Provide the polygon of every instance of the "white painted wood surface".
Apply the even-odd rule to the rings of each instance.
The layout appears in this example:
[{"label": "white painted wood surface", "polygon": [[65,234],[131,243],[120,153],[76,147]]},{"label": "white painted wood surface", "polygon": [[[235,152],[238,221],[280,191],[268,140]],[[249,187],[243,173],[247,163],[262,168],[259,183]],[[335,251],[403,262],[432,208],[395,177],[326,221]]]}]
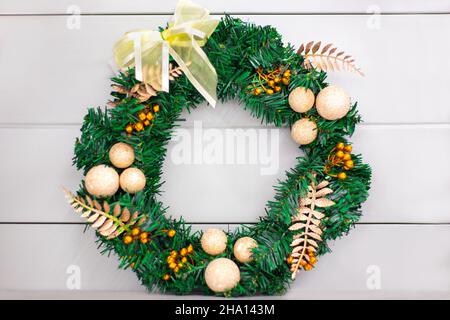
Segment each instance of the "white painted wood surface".
[{"label": "white painted wood surface", "polygon": [[[434,292],[448,293],[450,289],[450,276],[448,265],[450,246],[450,226],[384,225],[358,225],[348,236],[331,244],[332,253],[321,258],[314,271],[299,274],[298,279],[284,298],[296,298],[298,294],[312,293],[316,295],[333,293],[337,296],[341,292],[358,291],[364,293],[372,290],[384,292],[420,292],[425,295]],[[71,225],[1,225],[0,230],[0,241],[7,244],[12,239],[24,239],[12,245],[0,247],[1,260],[9,262],[0,264],[0,291],[52,290],[67,290],[66,282],[69,276],[66,269],[70,266],[79,266],[81,280],[81,290],[114,291],[146,291],[141,286],[131,270],[117,270],[118,258],[101,256],[94,243],[95,238],[91,229],[83,234],[83,226]],[[375,271],[380,274],[380,290],[366,284]],[[418,260],[417,253],[423,257]]]},{"label": "white painted wood surface", "polygon": [[[380,21],[381,30],[367,28],[368,17],[363,15],[299,16],[264,15],[260,16],[243,16],[245,20],[261,24],[271,24],[277,27],[286,41],[296,45],[312,40],[331,42],[354,56],[367,75],[364,79],[351,74],[338,74],[330,76],[330,81],[345,87],[357,102],[366,123],[450,123],[450,109],[447,102],[447,94],[450,75],[450,42],[447,38],[441,39],[437,50],[435,36],[450,28],[449,15],[427,15],[383,16]],[[109,98],[111,70],[109,64],[113,43],[126,31],[142,28],[155,28],[166,23],[170,16],[81,16],[81,30],[71,30],[66,28],[67,17],[55,16],[8,16],[0,18],[0,37],[2,45],[0,89],[8,94],[3,96],[0,112],[0,123],[53,124],[81,122],[88,106],[104,106]],[[246,125],[248,121],[242,122],[239,117],[234,117],[234,126]]]},{"label": "white painted wood surface", "polygon": [[[426,1],[414,0],[342,0],[338,1],[330,0],[311,1],[301,0],[285,0],[275,3],[270,0],[249,1],[233,0],[217,0],[213,1],[203,0],[197,0],[196,2],[208,8],[212,12],[220,14],[224,12],[236,14],[241,13],[264,13],[277,14],[284,13],[291,14],[314,13],[366,13],[370,14],[376,12],[386,13],[425,12],[450,12],[450,4],[449,0],[430,0]],[[57,1],[47,0],[3,0],[0,6],[0,14],[65,14],[74,12],[75,7],[80,9],[82,14],[111,14],[136,13],[140,14],[171,13],[175,7],[177,0],[159,1],[137,0],[130,1],[122,0],[61,0]]]},{"label": "white painted wood surface", "polygon": [[[364,206],[362,222],[350,234],[332,245],[333,253],[323,257],[315,270],[304,275],[283,298],[316,298],[350,297],[385,298],[407,297],[422,298],[437,297],[450,299],[450,168],[450,112],[447,95],[450,79],[450,41],[443,35],[450,27],[450,1],[354,1],[283,1],[274,5],[273,1],[260,1],[256,7],[253,2],[199,0],[217,14],[226,12],[241,14],[242,19],[276,26],[287,41],[296,45],[311,40],[330,42],[352,54],[367,74],[363,79],[347,74],[330,74],[330,81],[345,87],[359,103],[359,108],[366,122],[358,128],[353,139],[355,148],[373,168],[372,194]],[[60,191],[62,184],[75,190],[82,176],[71,166],[74,138],[78,135],[80,124],[88,106],[104,105],[109,97],[111,46],[123,32],[136,28],[155,28],[167,21],[176,1],[155,2],[149,1],[17,1],[5,0],[0,3],[0,90],[0,201],[0,255],[5,263],[0,263],[0,297],[39,297],[63,294],[67,298],[80,296],[67,289],[67,266],[78,265],[82,273],[82,292],[89,290],[92,297],[109,296],[124,298],[162,298],[146,293],[130,270],[116,270],[117,258],[99,256],[92,232],[82,233],[83,225],[71,224],[80,221],[66,205]],[[273,194],[272,186],[292,164],[298,151],[285,130],[280,130],[279,168],[274,175],[261,175],[259,165],[176,165],[168,158],[165,163],[164,201],[172,207],[170,212],[176,216],[181,214],[191,222],[252,222],[261,214],[265,203]],[[231,101],[215,110],[203,107],[186,117],[185,129],[191,130],[195,121],[202,121],[203,128],[216,128],[222,132],[227,128],[258,130],[265,128]],[[79,6],[81,14],[81,30],[66,29],[69,4]],[[381,273],[381,290],[368,290],[368,266],[378,266]],[[196,230],[208,226],[195,224]],[[171,142],[168,155],[176,143]],[[221,229],[235,228],[224,224]],[[370,15],[381,10],[382,15]]]},{"label": "white painted wood surface", "polygon": [[[370,198],[364,206],[362,222],[395,222],[410,223],[425,222],[441,223],[450,222],[449,176],[450,150],[450,125],[382,125],[358,126],[354,138],[354,150],[363,154],[365,161],[372,165],[374,176]],[[82,177],[71,165],[74,141],[79,132],[78,126],[56,126],[34,127],[20,126],[0,129],[0,143],[3,152],[0,161],[0,174],[2,178],[0,193],[4,199],[17,199],[13,201],[3,201],[1,222],[81,222],[64,201],[61,190],[62,185],[76,191]],[[176,164],[172,161],[172,150],[177,143],[171,141],[164,168],[163,202],[171,207],[170,212],[174,217],[183,216],[189,222],[255,222],[264,212],[264,206],[274,195],[273,186],[278,179],[284,179],[284,172],[295,164],[295,157],[300,155],[298,148],[292,141],[286,128],[279,131],[279,151],[270,157],[271,166],[279,168],[272,175],[261,175],[261,170],[269,165],[251,164],[216,165]],[[433,165],[429,164],[430,153],[419,151],[431,142],[440,146],[433,151]],[[26,195],[27,201],[19,201],[16,190],[21,190],[21,195]]]}]

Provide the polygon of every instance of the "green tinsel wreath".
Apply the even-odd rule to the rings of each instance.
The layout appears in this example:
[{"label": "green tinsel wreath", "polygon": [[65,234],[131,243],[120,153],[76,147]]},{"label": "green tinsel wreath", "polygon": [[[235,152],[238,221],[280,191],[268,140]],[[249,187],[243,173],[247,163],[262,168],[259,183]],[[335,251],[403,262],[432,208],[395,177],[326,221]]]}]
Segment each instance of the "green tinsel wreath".
[{"label": "green tinsel wreath", "polygon": [[[174,72],[175,80],[170,82],[170,93],[159,92],[145,101],[131,92],[141,84],[134,78],[134,68],[112,79],[114,108],[91,108],[85,116],[80,138],[76,140],[74,164],[86,174],[95,165],[110,164],[108,153],[111,147],[118,142],[123,142],[133,147],[136,157],[133,166],[139,168],[146,175],[145,189],[134,195],[121,190],[107,199],[96,199],[88,194],[83,181],[76,195],[67,191],[67,196],[73,207],[92,223],[96,223],[98,240],[103,254],[115,253],[121,258],[120,268],[131,268],[148,289],[179,294],[198,292],[216,294],[208,288],[204,278],[205,267],[214,259],[225,257],[235,261],[240,271],[240,280],[234,288],[218,294],[228,296],[270,295],[283,293],[292,281],[291,264],[298,264],[300,270],[311,269],[318,257],[328,252],[327,242],[346,234],[360,217],[361,203],[367,200],[371,174],[370,167],[362,162],[360,155],[352,154],[353,166],[345,179],[337,179],[326,166],[339,143],[348,144],[347,137],[351,136],[360,120],[354,103],[346,116],[338,120],[328,121],[319,116],[315,107],[302,115],[289,108],[288,97],[290,90],[299,87],[309,88],[316,94],[326,86],[326,73],[304,65],[304,57],[296,52],[292,46],[283,44],[281,36],[272,26],[258,26],[225,16],[203,48],[218,74],[218,96],[221,101],[236,100],[255,117],[263,123],[288,128],[303,117],[314,119],[318,128],[318,138],[313,142],[300,148],[304,153],[303,157],[298,156],[296,166],[286,173],[286,179],[277,185],[275,199],[269,201],[258,223],[251,226],[243,226],[227,235],[227,248],[221,255],[213,256],[203,251],[200,244],[201,232],[192,233],[189,226],[182,220],[171,219],[167,214],[167,209],[158,199],[162,169],[167,144],[180,121],[181,111],[193,109],[204,100],[183,74]],[[323,217],[318,216],[308,230],[302,218],[293,229],[293,217],[298,214],[303,201],[322,180],[332,192],[326,196],[335,204],[322,206]],[[290,81],[272,94],[254,92],[259,83],[257,71],[275,69],[290,70]],[[233,246],[236,240],[245,236],[253,238],[258,244],[253,250],[253,260],[247,264],[237,261],[233,254]],[[152,112],[151,124],[138,132],[132,126],[127,135],[124,128],[140,121],[139,113],[150,108]],[[115,238],[103,236],[100,231],[112,226],[117,231]],[[309,237],[306,246],[294,241],[301,234]],[[299,265],[298,258],[306,261]]]}]

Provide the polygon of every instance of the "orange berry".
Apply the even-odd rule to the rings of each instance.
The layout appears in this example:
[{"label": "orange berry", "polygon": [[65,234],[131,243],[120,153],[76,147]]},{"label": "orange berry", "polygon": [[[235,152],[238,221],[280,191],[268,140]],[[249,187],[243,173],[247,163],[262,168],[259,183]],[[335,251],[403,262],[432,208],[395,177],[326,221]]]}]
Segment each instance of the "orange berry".
[{"label": "orange berry", "polygon": [[345,146],[344,143],[340,142],[342,143],[338,143],[336,146],[336,149],[338,150],[342,150],[340,151],[344,150]]},{"label": "orange berry", "polygon": [[281,78],[277,77],[275,77],[274,80],[275,83],[279,83],[281,80]]},{"label": "orange berry", "polygon": [[262,93],[262,89],[260,88],[255,88],[254,90],[254,94],[257,95],[261,94]]},{"label": "orange berry", "polygon": [[291,72],[289,69],[287,70],[283,73],[283,77],[289,78],[291,74]]},{"label": "orange berry", "polygon": [[146,114],[144,112],[140,112],[138,116],[141,121],[144,121],[146,118]]},{"label": "orange berry", "polygon": [[317,259],[315,257],[311,257],[309,261],[310,264],[313,264],[317,262]]},{"label": "orange berry", "polygon": [[181,268],[183,267],[183,263],[179,262],[181,263],[178,263],[178,267]]},{"label": "orange berry", "polygon": [[184,256],[181,260],[182,263],[186,263],[187,262],[187,258],[185,257]]},{"label": "orange berry", "polygon": [[313,266],[310,264],[306,264],[304,267],[305,270],[307,271],[311,270]]},{"label": "orange berry", "polygon": [[170,256],[173,256],[171,257],[176,258],[178,256],[178,252],[174,250],[172,252],[171,250]]},{"label": "orange berry", "polygon": [[305,266],[307,264],[305,260],[301,260],[299,264],[301,266]]},{"label": "orange berry", "polygon": [[133,238],[129,235],[126,235],[123,239],[123,243],[128,245],[129,244],[133,242]]},{"label": "orange berry", "polygon": [[287,259],[286,258],[286,262],[289,264],[292,264],[293,258],[293,257],[289,255]]},{"label": "orange berry", "polygon": [[169,268],[172,269],[173,269],[177,268],[177,264],[173,262],[169,264]]},{"label": "orange berry", "polygon": [[145,120],[144,123],[145,126],[149,126],[150,125],[150,121],[149,120]]},{"label": "orange berry", "polygon": [[165,281],[168,281],[170,279],[170,275],[169,274],[165,274],[163,277],[164,282]]},{"label": "orange berry", "polygon": [[339,174],[338,172],[337,178],[341,180],[345,180],[347,177],[346,173],[344,172],[340,172]]},{"label": "orange berry", "polygon": [[184,256],[188,253],[186,248],[182,248],[180,251],[180,255],[183,256]]},{"label": "orange berry", "polygon": [[174,257],[170,256],[168,256],[166,260],[168,264],[169,264],[174,262]]},{"label": "orange berry", "polygon": [[136,236],[139,235],[140,231],[140,229],[136,227],[132,229],[131,234],[132,236]]},{"label": "orange berry", "polygon": [[273,80],[269,80],[268,83],[269,86],[274,87],[275,85],[275,81]]},{"label": "orange berry", "polygon": [[177,266],[173,269],[175,273],[178,273],[179,271],[179,267]]},{"label": "orange berry", "polygon": [[343,154],[345,155],[341,158],[345,161],[346,161],[351,159],[351,155],[349,154]]},{"label": "orange berry", "polygon": [[148,117],[146,118],[150,121],[154,119],[154,117],[152,113],[150,112],[149,112],[146,117]]},{"label": "orange berry", "polygon": [[274,93],[274,90],[270,89],[268,89],[267,88],[266,93],[270,95]]},{"label": "orange berry", "polygon": [[149,240],[146,238],[141,238],[141,243],[144,244],[148,243]]},{"label": "orange berry", "polygon": [[346,160],[348,161],[345,161],[344,165],[349,168],[353,168],[354,164],[355,163],[351,160]]},{"label": "orange berry", "polygon": [[145,128],[144,127],[143,123],[139,122],[135,124],[134,127],[136,131],[141,131]]},{"label": "orange berry", "polygon": [[344,148],[346,152],[351,152],[352,150],[352,146],[350,145],[346,145],[348,146],[344,146],[346,147]]},{"label": "orange berry", "polygon": [[192,244],[190,244],[187,248],[187,252],[189,253],[193,253],[194,250]]},{"label": "orange berry", "polygon": [[282,81],[284,85],[288,85],[290,83],[290,79],[285,77],[284,78],[283,76]]},{"label": "orange berry", "polygon": [[133,131],[133,126],[130,124],[126,126],[125,131],[129,134],[131,134]]},{"label": "orange berry", "polygon": [[167,234],[169,237],[174,237],[176,233],[176,231],[172,229],[168,231]]},{"label": "orange berry", "polygon": [[276,86],[275,89],[276,92],[280,92],[282,88],[280,86]]},{"label": "orange berry", "polygon": [[344,156],[344,152],[342,151],[338,151],[337,150],[336,155],[338,158],[343,158]]},{"label": "orange berry", "polygon": [[160,109],[159,105],[154,105],[153,107],[153,111],[156,113],[157,111],[158,113]]}]

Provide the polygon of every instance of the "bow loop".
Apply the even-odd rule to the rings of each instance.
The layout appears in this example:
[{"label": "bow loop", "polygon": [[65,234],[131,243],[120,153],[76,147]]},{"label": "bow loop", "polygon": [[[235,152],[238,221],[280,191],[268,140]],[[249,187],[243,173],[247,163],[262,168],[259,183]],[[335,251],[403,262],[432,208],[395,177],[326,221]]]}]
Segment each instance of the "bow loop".
[{"label": "bow loop", "polygon": [[177,5],[172,22],[168,23],[168,28],[161,32],[149,30],[136,30],[126,33],[116,44],[114,48],[114,55],[117,65],[121,68],[135,67],[135,77],[140,81],[146,82],[158,90],[169,92],[169,55],[173,58],[199,93],[214,107],[217,99],[216,95],[217,75],[215,70],[202,48],[218,25],[218,21],[209,17],[209,11],[187,0],[181,0]]}]

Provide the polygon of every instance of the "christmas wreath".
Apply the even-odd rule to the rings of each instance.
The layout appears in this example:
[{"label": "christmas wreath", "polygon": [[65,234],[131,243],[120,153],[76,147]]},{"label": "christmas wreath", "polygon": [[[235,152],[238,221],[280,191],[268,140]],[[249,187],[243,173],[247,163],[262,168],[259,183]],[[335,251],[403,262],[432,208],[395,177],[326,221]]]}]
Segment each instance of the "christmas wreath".
[{"label": "christmas wreath", "polygon": [[[158,31],[138,30],[125,34],[114,47],[115,59],[122,71],[112,79],[112,100],[106,108],[89,108],[81,129],[81,137],[76,140],[74,165],[86,174],[78,192],[65,191],[69,203],[96,232],[103,253],[116,253],[120,258],[120,267],[132,269],[147,288],[178,294],[197,292],[230,296],[283,293],[298,273],[313,269],[318,257],[328,252],[327,242],[346,234],[360,217],[361,203],[367,200],[371,174],[370,166],[363,163],[359,154],[354,154],[348,140],[361,120],[356,107],[344,90],[326,83],[326,70],[345,69],[360,73],[353,60],[332,46],[310,42],[297,51],[290,45],[283,44],[281,36],[272,26],[259,26],[226,16],[219,21],[212,19],[206,10],[188,1],[184,0],[178,4],[173,21]],[[214,106],[215,101],[236,100],[255,117],[267,124],[288,128],[304,155],[298,157],[296,165],[286,173],[286,179],[275,187],[276,197],[267,203],[264,216],[254,225],[241,227],[229,234],[216,228],[194,233],[185,221],[169,218],[166,208],[159,199],[162,169],[167,144],[179,122],[181,111],[193,109],[205,100]]]}]

